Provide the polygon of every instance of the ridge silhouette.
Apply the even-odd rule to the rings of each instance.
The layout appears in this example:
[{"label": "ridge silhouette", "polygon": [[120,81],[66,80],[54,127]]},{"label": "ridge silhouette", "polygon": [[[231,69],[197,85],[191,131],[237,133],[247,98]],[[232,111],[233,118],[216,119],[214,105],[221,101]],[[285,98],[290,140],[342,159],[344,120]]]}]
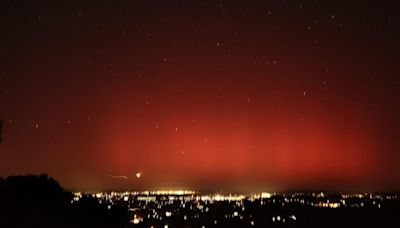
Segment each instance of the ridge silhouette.
[{"label": "ridge silhouette", "polygon": [[11,176],[4,179],[0,177],[0,227],[9,228],[35,227],[52,228],[58,227],[62,228],[71,227],[97,227],[101,228],[116,227],[123,227],[128,219],[124,217],[127,209],[115,207],[112,211],[99,204],[97,200],[91,197],[83,197],[79,205],[70,204],[73,197],[72,193],[66,191],[61,187],[57,181],[45,174],[40,175]]}]

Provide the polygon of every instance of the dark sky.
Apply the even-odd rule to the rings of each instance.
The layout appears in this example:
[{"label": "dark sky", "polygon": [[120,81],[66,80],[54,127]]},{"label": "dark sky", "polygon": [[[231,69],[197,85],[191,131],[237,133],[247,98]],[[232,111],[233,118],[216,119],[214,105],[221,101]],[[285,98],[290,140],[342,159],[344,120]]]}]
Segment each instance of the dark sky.
[{"label": "dark sky", "polygon": [[[63,186],[78,189],[189,188],[236,189],[320,188],[348,190],[399,190],[400,186],[400,24],[398,1],[334,1],[314,0],[180,1],[176,0],[110,1],[5,1],[0,2],[1,27],[0,46],[0,118],[4,119],[3,140],[0,146],[0,176],[33,173],[47,173],[60,181]],[[142,172],[141,178],[134,177],[137,172]]]}]

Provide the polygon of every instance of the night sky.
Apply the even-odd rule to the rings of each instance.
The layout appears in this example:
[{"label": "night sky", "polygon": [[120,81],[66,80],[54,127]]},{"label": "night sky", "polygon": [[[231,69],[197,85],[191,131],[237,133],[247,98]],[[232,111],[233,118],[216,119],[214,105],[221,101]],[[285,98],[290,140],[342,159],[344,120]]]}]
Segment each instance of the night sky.
[{"label": "night sky", "polygon": [[74,189],[114,189],[179,188],[228,190],[237,189],[285,189],[290,188],[360,190],[400,190],[400,22],[398,1],[249,0],[245,1],[185,1],[181,0],[92,1],[4,1],[0,2],[0,64],[0,119],[4,119],[0,152],[0,176],[34,173],[48,173],[66,187]]}]

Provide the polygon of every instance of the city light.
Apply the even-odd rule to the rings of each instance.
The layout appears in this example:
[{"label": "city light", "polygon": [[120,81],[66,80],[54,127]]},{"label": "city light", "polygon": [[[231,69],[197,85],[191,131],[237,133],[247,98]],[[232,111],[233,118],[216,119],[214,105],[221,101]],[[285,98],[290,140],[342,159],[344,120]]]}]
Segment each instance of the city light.
[{"label": "city light", "polygon": [[[331,195],[323,192],[313,193],[298,193],[284,194],[263,192],[257,193],[241,194],[203,193],[191,190],[158,190],[154,191],[99,192],[90,193],[80,192],[74,192],[72,203],[79,203],[84,197],[92,197],[97,200],[100,204],[105,204],[109,211],[124,205],[132,215],[131,224],[136,225],[144,222],[155,221],[160,222],[166,219],[180,219],[183,221],[196,221],[207,217],[210,212],[215,214],[213,207],[219,205],[225,205],[227,211],[212,221],[214,225],[220,225],[222,221],[228,221],[234,219],[238,221],[247,221],[247,225],[254,226],[264,220],[257,220],[252,211],[252,205],[257,205],[261,208],[275,207],[276,208],[290,208],[294,206],[298,208],[319,208],[322,210],[342,208],[373,208],[380,210],[387,201],[398,200],[397,195],[361,194],[335,194]],[[290,213],[280,213],[269,216],[271,223],[286,224],[296,223],[303,220],[301,216]],[[172,224],[163,224],[167,227]]]}]

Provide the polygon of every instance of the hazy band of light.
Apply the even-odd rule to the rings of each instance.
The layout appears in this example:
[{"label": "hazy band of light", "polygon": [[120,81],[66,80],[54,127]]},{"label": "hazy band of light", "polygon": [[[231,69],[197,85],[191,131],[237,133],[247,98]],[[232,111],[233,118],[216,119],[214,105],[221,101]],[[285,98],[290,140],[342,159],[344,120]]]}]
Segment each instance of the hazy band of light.
[{"label": "hazy band of light", "polygon": [[114,179],[128,179],[128,177],[127,176],[119,175],[121,176],[110,175],[108,176]]}]

